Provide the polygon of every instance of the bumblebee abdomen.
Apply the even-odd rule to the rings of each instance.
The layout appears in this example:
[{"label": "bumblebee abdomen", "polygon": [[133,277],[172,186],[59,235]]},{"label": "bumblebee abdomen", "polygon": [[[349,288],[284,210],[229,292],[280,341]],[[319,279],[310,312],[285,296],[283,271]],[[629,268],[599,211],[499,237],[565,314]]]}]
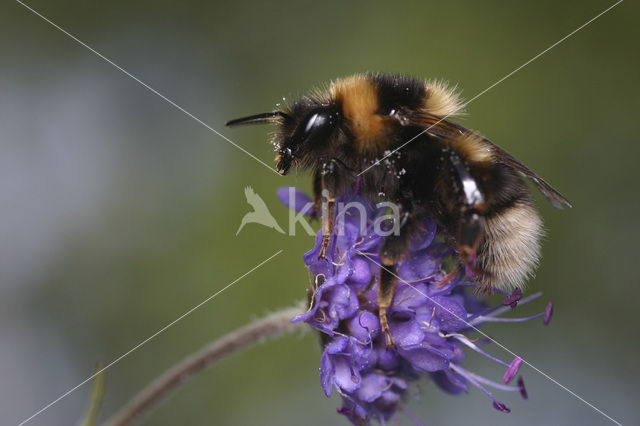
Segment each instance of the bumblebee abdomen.
[{"label": "bumblebee abdomen", "polygon": [[540,238],[543,233],[542,222],[535,208],[529,199],[525,199],[515,203],[501,212],[486,218],[485,237],[478,251],[477,268],[482,272],[478,278],[479,282],[488,287],[509,291],[517,287],[522,288],[537,266],[540,256]]}]

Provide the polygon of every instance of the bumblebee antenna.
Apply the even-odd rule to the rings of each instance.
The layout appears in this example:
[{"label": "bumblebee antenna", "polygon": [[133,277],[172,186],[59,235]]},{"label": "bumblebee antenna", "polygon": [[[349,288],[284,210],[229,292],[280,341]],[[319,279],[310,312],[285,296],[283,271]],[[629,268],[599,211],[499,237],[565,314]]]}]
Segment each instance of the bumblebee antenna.
[{"label": "bumblebee antenna", "polygon": [[241,125],[272,123],[276,121],[278,117],[289,118],[288,115],[281,111],[276,111],[274,112],[262,113],[232,120],[227,122],[225,125],[231,127]]}]

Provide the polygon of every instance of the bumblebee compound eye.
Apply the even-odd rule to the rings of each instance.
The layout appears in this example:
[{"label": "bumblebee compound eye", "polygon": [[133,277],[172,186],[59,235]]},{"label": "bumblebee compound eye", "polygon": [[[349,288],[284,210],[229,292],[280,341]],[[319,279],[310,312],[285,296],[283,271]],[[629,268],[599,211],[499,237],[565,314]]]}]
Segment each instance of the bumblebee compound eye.
[{"label": "bumblebee compound eye", "polygon": [[304,148],[311,149],[316,148],[329,137],[337,125],[339,117],[339,113],[336,107],[329,106],[325,107],[315,108],[308,112],[304,119],[300,123],[295,131],[292,139],[298,142],[295,148],[299,150]]},{"label": "bumblebee compound eye", "polygon": [[283,175],[287,174],[293,162],[302,157],[307,157],[320,154],[327,145],[330,137],[337,125],[339,120],[339,112],[335,106],[324,106],[311,109],[299,123],[291,136],[282,145],[276,158],[278,172]]},{"label": "bumblebee compound eye", "polygon": [[330,114],[325,111],[319,112],[313,112],[308,116],[304,130],[304,136],[309,137],[324,128],[329,123],[330,119]]}]

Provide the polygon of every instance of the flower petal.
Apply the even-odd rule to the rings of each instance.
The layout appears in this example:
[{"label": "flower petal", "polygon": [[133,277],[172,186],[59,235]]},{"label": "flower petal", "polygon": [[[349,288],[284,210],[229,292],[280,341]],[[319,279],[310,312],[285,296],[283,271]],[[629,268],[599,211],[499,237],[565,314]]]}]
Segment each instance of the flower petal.
[{"label": "flower petal", "polygon": [[333,376],[334,372],[333,370],[333,366],[331,362],[330,355],[325,351],[321,358],[320,377],[322,389],[327,397],[330,397],[332,393],[333,381]]},{"label": "flower petal", "polygon": [[465,382],[461,379],[455,376],[454,374],[447,370],[432,372],[431,375],[436,385],[445,392],[453,395],[457,395],[463,393],[468,392],[468,388]]},{"label": "flower petal", "polygon": [[462,304],[453,298],[452,297],[434,296],[426,303],[436,309],[434,317],[437,321],[442,331],[449,332],[455,332],[468,327],[467,322],[467,312]]},{"label": "flower petal", "polygon": [[347,321],[347,327],[351,335],[361,342],[370,342],[377,337],[380,331],[380,323],[377,315],[367,311],[360,311],[359,313]]},{"label": "flower petal", "polygon": [[333,379],[336,386],[340,387],[344,392],[351,393],[355,392],[360,387],[361,381],[361,377],[359,371],[353,369],[350,362],[350,357],[343,355],[332,355],[333,373]]},{"label": "flower petal", "polygon": [[359,256],[355,256],[351,261],[351,265],[352,271],[349,277],[349,283],[354,285],[359,288],[365,286],[369,284],[371,280],[371,273],[370,262]]},{"label": "flower petal", "polygon": [[277,189],[277,196],[283,204],[289,208],[298,212],[303,212],[307,215],[310,215],[313,204],[313,200],[303,191],[295,187],[282,187]]},{"label": "flower petal", "polygon": [[434,220],[428,220],[423,222],[420,230],[411,240],[411,251],[415,252],[423,249],[429,246],[432,242],[436,235],[437,226]]},{"label": "flower petal", "polygon": [[399,264],[398,269],[398,274],[402,280],[412,283],[424,280],[430,278],[438,271],[438,266],[434,257],[428,250],[423,250],[414,254],[413,254],[411,258]]},{"label": "flower petal", "polygon": [[384,390],[389,384],[389,379],[384,375],[376,373],[369,373],[362,378],[362,383],[356,394],[356,397],[361,400],[367,402],[372,402],[381,396]]},{"label": "flower petal", "polygon": [[415,320],[415,316],[408,319],[403,319],[391,318],[389,322],[391,333],[396,345],[401,348],[420,344],[424,338],[424,334],[419,323]]},{"label": "flower petal", "polygon": [[409,361],[414,369],[429,372],[433,372],[446,369],[449,363],[447,359],[444,357],[427,348],[417,348],[409,350],[398,349],[398,351],[403,357]]},{"label": "flower petal", "polygon": [[383,343],[382,345],[375,349],[378,354],[378,367],[386,371],[391,371],[395,370],[399,368],[401,364],[401,358],[397,351],[393,350],[388,350]]}]

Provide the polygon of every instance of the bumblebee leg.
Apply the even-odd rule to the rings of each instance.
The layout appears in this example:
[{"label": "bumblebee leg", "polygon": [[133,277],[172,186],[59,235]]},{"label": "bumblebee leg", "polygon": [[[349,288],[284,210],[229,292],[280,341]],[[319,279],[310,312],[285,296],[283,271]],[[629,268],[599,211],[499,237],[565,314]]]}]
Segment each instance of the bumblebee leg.
[{"label": "bumblebee leg", "polygon": [[392,263],[392,265],[384,265],[380,273],[380,280],[377,292],[377,300],[379,308],[379,318],[381,329],[384,334],[386,347],[390,348],[395,346],[390,330],[388,322],[387,309],[391,307],[397,286],[397,281],[395,267]]},{"label": "bumblebee leg", "polygon": [[401,260],[410,247],[411,237],[416,227],[417,221],[408,213],[404,213],[400,221],[400,231],[398,235],[393,234],[385,237],[380,254],[383,267],[380,273],[380,280],[377,292],[377,299],[379,310],[379,318],[381,329],[385,337],[386,348],[390,348],[395,346],[389,327],[387,311],[392,305],[398,282],[395,264]]},{"label": "bumblebee leg", "polygon": [[[322,215],[322,243],[318,259],[326,259],[327,250],[330,243],[334,227],[335,219],[335,195],[337,187],[337,169],[335,160],[332,159],[323,165],[322,169],[319,173],[319,187],[321,191],[320,195]],[[314,181],[314,191],[316,184]]]},{"label": "bumblebee leg", "polygon": [[465,272],[468,277],[472,276],[478,273],[476,266],[476,262],[477,252],[484,235],[485,220],[483,216],[476,212],[472,212],[464,215],[459,225],[457,244],[457,250],[464,264]]},{"label": "bumblebee leg", "polygon": [[458,188],[456,194],[449,194],[449,197],[453,196],[459,200],[449,213],[458,217],[457,231],[453,230],[456,235],[456,247],[458,255],[468,277],[477,276],[484,273],[476,268],[476,261],[478,250],[483,240],[486,221],[483,213],[487,207],[487,201],[482,191],[482,181],[474,177],[468,163],[453,149],[447,147],[445,156],[448,160],[451,179],[454,187]]},{"label": "bumblebee leg", "polygon": [[453,279],[459,274],[459,272],[458,268],[455,268],[444,277],[443,280],[438,283],[437,284],[437,288],[441,288],[445,286]]},{"label": "bumblebee leg", "polygon": [[322,202],[322,175],[321,170],[317,169],[314,173],[313,178],[313,187],[312,185],[313,192],[314,202],[312,210],[310,215],[312,219],[316,219],[320,216],[321,212]]},{"label": "bumblebee leg", "polygon": [[326,253],[332,237],[335,219],[335,197],[331,197],[327,190],[326,205],[325,209],[323,205],[322,224],[322,235],[323,233],[322,243],[319,256],[319,259],[326,259]]}]

